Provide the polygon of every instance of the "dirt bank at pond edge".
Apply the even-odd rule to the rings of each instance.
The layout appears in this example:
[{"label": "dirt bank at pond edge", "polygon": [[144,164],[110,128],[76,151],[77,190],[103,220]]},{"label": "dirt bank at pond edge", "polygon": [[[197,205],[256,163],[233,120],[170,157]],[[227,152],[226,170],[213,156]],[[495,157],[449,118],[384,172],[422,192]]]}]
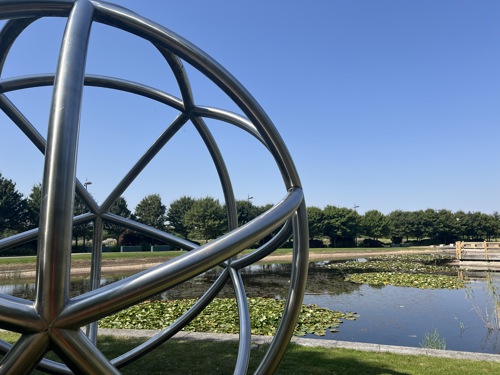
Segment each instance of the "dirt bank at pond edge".
[{"label": "dirt bank at pond edge", "polygon": [[[448,249],[444,250],[435,248],[437,249],[398,250],[362,251],[364,250],[338,252],[334,251],[328,252],[310,252],[309,257],[310,262],[320,261],[348,259],[362,258],[385,255],[412,254],[432,254],[453,255],[456,251]],[[108,260],[104,260],[102,264],[102,275],[110,275],[131,272],[137,272],[151,268],[168,260],[166,257],[146,258],[129,258]],[[34,264],[5,264],[0,266],[0,279],[23,279],[34,278],[36,274],[36,269]],[[71,274],[74,276],[85,276],[89,274],[90,270],[90,260],[78,260],[72,262]],[[292,254],[285,254],[283,255],[271,255],[263,259],[264,262],[273,262],[278,263],[289,262],[292,258]]]},{"label": "dirt bank at pond edge", "polygon": [[[349,259],[363,258],[370,257],[387,255],[418,254],[431,254],[454,255],[456,250],[426,249],[422,250],[399,250],[363,251],[333,252],[311,252],[309,255],[309,260],[313,262],[317,261]],[[291,260],[291,255],[271,255],[263,259],[267,262],[283,262]]]}]

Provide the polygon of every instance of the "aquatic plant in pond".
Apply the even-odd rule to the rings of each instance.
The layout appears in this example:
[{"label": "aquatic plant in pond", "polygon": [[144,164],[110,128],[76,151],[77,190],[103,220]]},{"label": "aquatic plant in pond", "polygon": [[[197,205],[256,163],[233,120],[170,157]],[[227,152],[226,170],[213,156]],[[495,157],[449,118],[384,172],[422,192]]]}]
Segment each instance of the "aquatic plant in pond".
[{"label": "aquatic plant in pond", "polygon": [[427,274],[413,274],[390,272],[374,272],[370,273],[353,274],[347,277],[346,281],[362,284],[379,285],[388,285],[407,287],[412,287],[424,289],[459,289],[465,286],[464,281],[455,276]]},{"label": "aquatic plant in pond", "polygon": [[476,301],[474,292],[472,288],[466,288],[466,297],[471,303],[474,310],[483,322],[488,331],[500,331],[500,294],[498,290],[498,285],[496,284],[491,272],[486,272],[485,280],[486,300],[483,308],[480,307],[478,301]]},{"label": "aquatic plant in pond", "polygon": [[438,255],[427,255],[423,254],[415,255],[402,255],[391,255],[371,257],[363,261],[356,260],[340,262],[333,262],[322,265],[326,268],[352,272],[369,271],[396,271],[412,273],[449,273],[455,271],[455,267],[440,264],[450,261],[453,257]]},{"label": "aquatic plant in pond", "polygon": [[[160,330],[170,325],[195,303],[197,299],[185,299],[183,300],[149,301],[129,308],[99,321],[99,328],[132,329],[151,329]],[[239,333],[237,306],[235,299],[217,298],[211,302],[207,308],[183,330],[188,331],[223,333]],[[303,305],[294,334],[300,336],[311,334],[322,336],[329,330],[335,332],[343,320],[354,320],[359,316],[354,313],[343,313],[327,309],[314,305]],[[251,333],[259,335],[274,335],[280,321],[285,301],[268,298],[249,298],[248,302],[251,318]]]},{"label": "aquatic plant in pond", "polygon": [[368,258],[362,261],[332,262],[324,264],[323,267],[330,269],[337,269],[346,276],[346,281],[362,284],[379,285],[390,285],[408,287],[440,289],[455,289],[464,287],[464,281],[459,279],[455,273],[455,267],[441,264],[451,261],[452,257],[440,255],[423,255],[391,255]]},{"label": "aquatic plant in pond", "polygon": [[445,338],[441,338],[439,333],[437,329],[430,333],[428,332],[425,333],[424,338],[420,343],[421,347],[429,349],[438,349],[445,350],[446,348],[446,342]]}]

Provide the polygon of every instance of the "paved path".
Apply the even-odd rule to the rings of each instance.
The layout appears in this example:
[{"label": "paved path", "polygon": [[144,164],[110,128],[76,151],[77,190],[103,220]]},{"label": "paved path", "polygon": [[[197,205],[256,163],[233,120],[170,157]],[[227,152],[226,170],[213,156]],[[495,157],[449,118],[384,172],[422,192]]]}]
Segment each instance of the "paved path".
[{"label": "paved path", "polygon": [[[302,346],[332,348],[345,348],[363,351],[378,352],[385,352],[408,355],[419,355],[481,361],[487,361],[500,362],[500,355],[494,354],[431,349],[373,344],[332,340],[312,339],[307,338],[293,337],[292,342]],[[173,338],[185,340],[229,341],[238,341],[238,334],[221,334],[188,332],[180,332]],[[123,330],[99,329],[99,335],[110,335],[124,337],[136,337],[148,338],[159,332],[155,330]],[[252,343],[259,345],[271,342],[272,336],[252,336]]]}]

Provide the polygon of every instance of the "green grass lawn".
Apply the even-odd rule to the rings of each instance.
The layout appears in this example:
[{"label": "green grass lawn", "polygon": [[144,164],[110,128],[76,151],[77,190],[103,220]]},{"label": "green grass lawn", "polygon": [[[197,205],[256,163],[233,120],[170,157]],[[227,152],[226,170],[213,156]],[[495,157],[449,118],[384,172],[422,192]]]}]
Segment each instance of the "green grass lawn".
[{"label": "green grass lawn", "polygon": [[[173,258],[186,252],[184,251],[165,251],[151,252],[107,252],[102,254],[102,260],[149,258]],[[311,248],[309,253],[331,253],[362,252],[399,251],[416,251],[416,252],[431,248],[423,247],[405,247],[383,248],[363,248],[359,247],[357,248]],[[36,256],[21,256],[19,257],[0,257],[0,265],[9,264],[23,264],[36,263]],[[76,253],[71,255],[73,260],[91,260],[91,254],[87,253]],[[285,248],[281,249],[277,249],[272,255],[281,255],[292,254],[292,249]],[[245,250],[243,254],[251,252],[253,250]]]},{"label": "green grass lawn", "polygon": [[[277,370],[277,374],[327,374],[400,375],[476,374],[500,374],[500,362],[475,361],[435,357],[403,355],[388,353],[365,352],[347,349],[310,348],[291,344]],[[229,374],[233,372],[238,348],[237,343],[227,342],[187,341],[171,340],[144,357],[120,370],[124,374],[188,374]],[[140,344],[140,339],[125,339],[113,337],[100,337],[98,346],[108,358],[113,358]],[[103,253],[103,259],[168,256],[173,255],[172,252],[142,253]],[[267,347],[263,346],[252,351],[248,373],[254,373]],[[0,262],[35,262],[35,257],[24,257],[22,258],[0,258]],[[352,251],[367,250],[361,248],[355,249],[311,249],[312,252]],[[1,332],[0,338],[15,343],[16,335]],[[76,259],[89,259],[90,254],[74,254]],[[291,249],[280,249],[278,253],[290,253]],[[395,248],[409,251],[416,248]],[[377,248],[369,251],[379,251],[383,249]],[[34,374],[42,374],[35,370]]]},{"label": "green grass lawn", "polygon": [[[291,344],[278,368],[276,374],[316,374],[371,375],[420,375],[495,374],[500,373],[500,362],[474,361],[424,356],[403,355],[386,353],[365,352],[339,348],[333,349],[304,347],[297,345]],[[135,362],[119,370],[124,374],[132,375],[177,374],[232,374],[239,345],[233,342],[187,341],[174,340],[168,342]],[[125,339],[107,336],[100,338],[99,347],[108,358],[116,357],[143,341],[137,339]],[[266,346],[262,346],[252,351],[248,373],[253,373],[257,367],[266,350]],[[33,374],[42,374],[36,370]],[[3,333],[0,337],[6,338]],[[14,339],[10,334],[10,340]]]}]

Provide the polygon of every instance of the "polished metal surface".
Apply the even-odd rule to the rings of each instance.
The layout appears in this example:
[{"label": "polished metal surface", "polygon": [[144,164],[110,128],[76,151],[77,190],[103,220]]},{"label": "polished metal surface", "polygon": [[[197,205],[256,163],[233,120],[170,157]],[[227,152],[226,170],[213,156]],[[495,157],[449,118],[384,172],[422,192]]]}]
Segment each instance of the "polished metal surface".
[{"label": "polished metal surface", "polygon": [[[39,228],[0,240],[0,251],[38,238],[36,293],[34,302],[0,294],[0,328],[20,333],[20,339],[13,346],[0,340],[0,351],[5,354],[0,363],[0,374],[26,374],[36,367],[54,374],[116,374],[120,368],[136,360],[165,342],[197,316],[217,295],[229,281],[234,287],[240,321],[240,342],[234,373],[247,373],[250,356],[250,319],[245,290],[240,270],[265,257],[293,236],[293,261],[289,292],[279,328],[256,373],[267,374],[275,371],[293,333],[301,306],[307,276],[308,256],[308,227],[303,193],[297,171],[287,149],[272,122],[260,106],[239,82],[215,61],[189,42],[171,31],[124,8],[104,2],[86,0],[0,1],[0,19],[6,20],[0,33],[0,75],[11,48],[25,29],[42,17],[65,17],[67,21],[56,73],[5,78],[0,81],[0,108],[37,148],[45,155]],[[109,213],[110,208],[170,140],[187,123],[193,124],[204,143],[218,173],[228,217],[228,230],[226,234],[201,246],[155,228]],[[157,102],[177,110],[179,114],[123,177],[102,204],[98,204],[76,177],[76,169],[82,97],[85,85],[131,93]],[[213,285],[201,297],[196,304],[175,322],[144,343],[114,359],[106,358],[95,345],[98,332],[96,321],[145,300],[176,285],[191,279],[215,267],[222,267],[223,271]],[[273,157],[284,181],[284,198],[263,214],[245,225],[238,227],[235,195],[223,155],[204,120],[215,119],[244,131],[262,143]],[[95,22],[106,24],[151,42],[165,61],[165,66],[173,72],[181,97],[176,97],[159,89],[114,77],[91,75],[85,72],[87,47],[92,26]],[[103,226],[105,222],[123,226],[188,251],[179,257],[106,286],[100,287],[102,255]],[[74,297],[69,296],[72,226],[91,222],[94,232],[90,275],[92,291]],[[8,97],[8,93],[42,86],[53,87],[48,133],[44,138]],[[244,116],[221,109],[198,106],[194,100],[184,62],[188,63],[215,83],[240,109]],[[90,210],[86,213],[73,218],[75,191]],[[250,254],[238,256],[242,251],[278,230],[272,238]],[[43,358],[48,351],[55,351],[64,363],[54,362]]]}]

